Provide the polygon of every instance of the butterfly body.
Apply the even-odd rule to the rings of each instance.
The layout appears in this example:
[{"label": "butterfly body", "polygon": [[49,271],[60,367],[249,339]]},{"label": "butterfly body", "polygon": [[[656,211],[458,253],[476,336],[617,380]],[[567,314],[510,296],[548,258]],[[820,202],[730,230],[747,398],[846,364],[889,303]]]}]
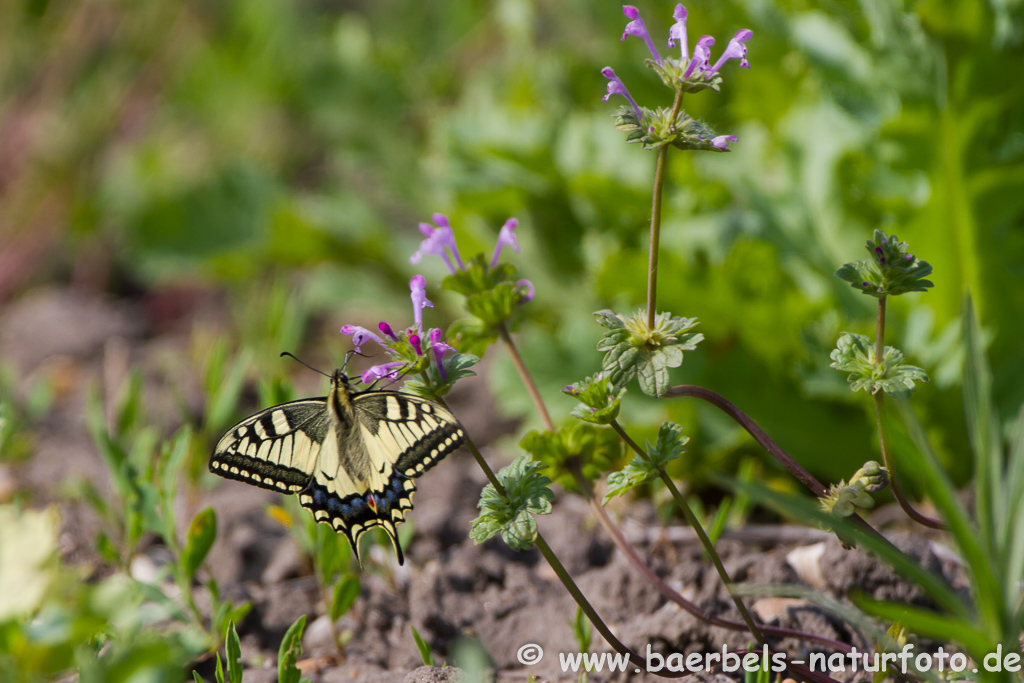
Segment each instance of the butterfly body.
[{"label": "butterfly body", "polygon": [[465,435],[461,425],[445,407],[424,399],[395,391],[354,391],[341,369],[332,374],[332,389],[327,396],[283,403],[250,416],[228,431],[219,441],[210,462],[210,470],[219,475],[283,493],[298,493],[300,504],[310,510],[317,521],[329,524],[346,535],[358,557],[358,539],[366,530],[382,527],[394,543],[400,564],[404,560],[395,527],[404,520],[416,488],[413,480],[464,443]]}]

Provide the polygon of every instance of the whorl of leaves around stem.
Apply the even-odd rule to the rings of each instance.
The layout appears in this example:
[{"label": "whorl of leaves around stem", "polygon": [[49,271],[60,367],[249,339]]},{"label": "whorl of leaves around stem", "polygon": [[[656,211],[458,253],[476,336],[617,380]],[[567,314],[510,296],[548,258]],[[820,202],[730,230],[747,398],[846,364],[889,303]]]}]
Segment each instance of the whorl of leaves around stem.
[{"label": "whorl of leaves around stem", "polygon": [[533,514],[550,514],[555,493],[548,487],[552,480],[538,472],[544,466],[523,454],[496,474],[505,491],[505,496],[501,495],[491,483],[484,486],[478,506],[482,514],[472,521],[471,538],[477,544],[483,543],[499,533],[506,544],[517,550],[528,550],[536,544],[537,526]]},{"label": "whorl of leaves around stem", "polygon": [[697,323],[696,318],[685,318],[663,313],[657,314],[653,328],[648,327],[645,315],[641,310],[632,316],[625,316],[610,310],[603,310],[595,313],[598,323],[608,329],[596,347],[604,354],[602,366],[614,386],[621,387],[636,377],[643,392],[651,396],[663,396],[670,386],[669,369],[681,365],[684,351],[691,351],[704,338],[702,334],[689,332]]},{"label": "whorl of leaves around stem", "polygon": [[617,130],[627,133],[626,143],[640,143],[645,150],[657,149],[669,144],[679,149],[704,151],[725,152],[730,151],[719,142],[719,136],[704,122],[693,118],[680,110],[673,119],[670,108],[660,108],[656,110],[641,108],[641,117],[629,106],[623,106],[612,115]]},{"label": "whorl of leaves around stem", "polygon": [[831,368],[850,373],[848,379],[852,391],[864,390],[873,395],[881,390],[889,394],[915,390],[915,382],[928,382],[928,375],[920,368],[905,364],[902,352],[886,345],[881,363],[876,363],[875,347],[866,336],[850,333],[844,333],[837,342],[837,348],[831,352]]}]

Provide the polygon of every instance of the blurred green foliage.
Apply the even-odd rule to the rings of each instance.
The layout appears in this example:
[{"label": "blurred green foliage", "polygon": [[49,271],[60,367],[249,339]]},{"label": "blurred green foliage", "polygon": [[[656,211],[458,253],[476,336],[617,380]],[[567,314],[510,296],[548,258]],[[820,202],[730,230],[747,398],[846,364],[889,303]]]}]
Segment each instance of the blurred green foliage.
[{"label": "blurred green foliage", "polygon": [[[189,281],[229,286],[235,300],[273,307],[280,343],[297,344],[306,315],[358,310],[370,323],[386,316],[372,308],[387,299],[403,305],[418,222],[437,210],[450,215],[464,253],[489,252],[499,226],[510,214],[521,219],[518,270],[538,287],[531,320],[522,326],[522,350],[556,416],[567,418],[571,404],[558,389],[597,371],[600,331],[589,315],[600,308],[633,309],[644,299],[652,155],[626,143],[613,127],[599,68],[611,64],[642,106],[663,106],[663,86],[643,65],[646,50],[640,41],[618,42],[625,20],[616,3],[445,0],[361,2],[23,0],[0,5],[0,106],[4,240],[59,257],[42,261],[27,282],[105,267],[107,288],[125,292]],[[904,297],[889,310],[893,342],[936,380],[917,399],[942,461],[959,481],[968,476],[967,441],[956,388],[963,356],[956,319],[961,293],[970,288],[990,336],[996,404],[1009,415],[1023,399],[1024,263],[1024,70],[1021,0],[695,0],[689,3],[691,33],[727,37],[740,27],[752,28],[749,72],[734,73],[722,92],[686,97],[686,111],[739,138],[730,155],[671,155],[663,234],[659,309],[698,318],[706,341],[672,380],[703,384],[729,397],[810,470],[836,480],[875,454],[867,409],[826,366],[839,331],[868,331],[872,309],[832,273],[879,227],[896,234],[935,267],[935,290]],[[674,466],[699,480],[707,467],[730,467],[759,449],[714,410],[675,400],[670,406],[634,399],[621,417],[642,438],[655,439],[654,425],[670,418],[695,437],[690,452]],[[492,379],[503,406],[512,414],[532,414],[506,358],[499,357]],[[640,4],[653,35],[666,35],[673,3]],[[295,321],[277,299],[252,296],[276,279],[303,309]],[[439,262],[422,264],[433,288],[445,273]],[[207,365],[212,377],[228,369],[216,356]],[[440,307],[454,301],[435,288]]]}]

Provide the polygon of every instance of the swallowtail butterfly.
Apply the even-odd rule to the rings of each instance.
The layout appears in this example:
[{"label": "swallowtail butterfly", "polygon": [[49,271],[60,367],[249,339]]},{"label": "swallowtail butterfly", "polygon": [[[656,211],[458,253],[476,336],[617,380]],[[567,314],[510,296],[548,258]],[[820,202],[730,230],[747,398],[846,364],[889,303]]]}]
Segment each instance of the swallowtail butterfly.
[{"label": "swallowtail butterfly", "polygon": [[332,387],[327,396],[287,402],[256,413],[231,428],[218,442],[210,462],[210,470],[219,475],[283,493],[298,494],[301,505],[311,510],[314,518],[345,534],[358,558],[358,539],[364,532],[377,526],[385,530],[395,547],[400,565],[405,560],[395,529],[413,506],[411,498],[416,489],[414,480],[464,443],[466,434],[454,416],[443,406],[412,395],[394,391],[353,391],[343,370],[336,370],[331,377]]}]

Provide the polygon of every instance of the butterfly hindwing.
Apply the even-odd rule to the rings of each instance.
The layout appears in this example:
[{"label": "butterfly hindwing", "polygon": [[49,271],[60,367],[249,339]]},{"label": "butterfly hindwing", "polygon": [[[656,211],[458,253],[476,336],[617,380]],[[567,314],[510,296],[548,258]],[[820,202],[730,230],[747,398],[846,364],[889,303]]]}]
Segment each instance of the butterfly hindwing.
[{"label": "butterfly hindwing", "polygon": [[346,430],[327,434],[313,478],[307,489],[300,494],[300,503],[310,509],[317,520],[329,523],[347,536],[355,549],[363,532],[376,527],[382,527],[392,540],[401,563],[402,552],[397,536],[397,525],[405,520],[406,512],[412,508],[412,494],[417,490],[411,477],[417,477],[461,445],[465,438],[462,428],[450,412],[438,405],[417,397],[392,391],[353,393],[350,398],[355,420]]},{"label": "butterfly hindwing", "polygon": [[314,398],[284,403],[257,413],[247,418],[228,431],[219,441],[210,462],[210,470],[216,474],[284,493],[295,493],[306,488],[312,478],[321,446],[330,425],[325,398]]}]

